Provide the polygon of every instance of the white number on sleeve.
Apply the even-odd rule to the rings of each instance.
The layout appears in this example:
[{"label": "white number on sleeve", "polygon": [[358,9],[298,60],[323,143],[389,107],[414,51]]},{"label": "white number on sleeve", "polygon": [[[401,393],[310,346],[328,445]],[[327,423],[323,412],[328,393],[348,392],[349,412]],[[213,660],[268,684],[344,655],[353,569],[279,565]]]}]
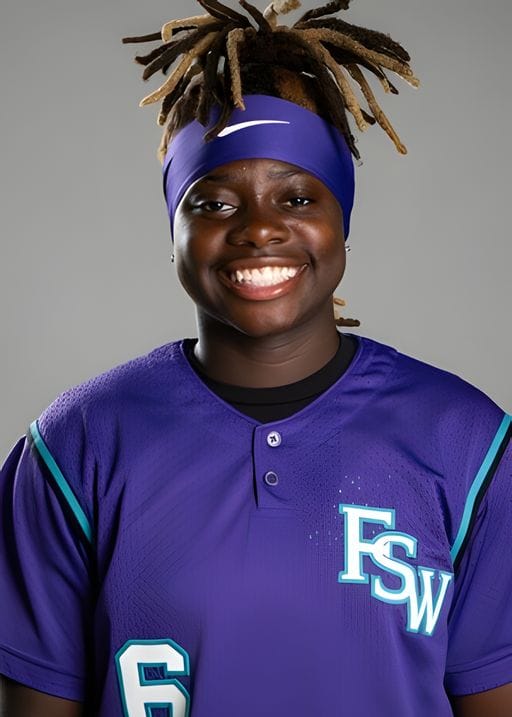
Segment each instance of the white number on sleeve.
[{"label": "white number on sleeve", "polygon": [[[190,697],[187,691],[179,681],[173,678],[174,675],[189,675],[189,657],[187,652],[171,639],[155,640],[128,641],[116,654],[117,671],[125,717],[150,717],[153,708],[168,708],[169,717],[189,717]],[[147,679],[146,668],[160,668],[166,677],[158,679]]]}]

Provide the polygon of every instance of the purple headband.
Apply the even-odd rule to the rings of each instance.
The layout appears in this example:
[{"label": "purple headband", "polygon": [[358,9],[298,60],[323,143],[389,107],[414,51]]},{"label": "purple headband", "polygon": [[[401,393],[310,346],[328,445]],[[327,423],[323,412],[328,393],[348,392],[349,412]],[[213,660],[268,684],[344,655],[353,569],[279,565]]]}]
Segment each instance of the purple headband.
[{"label": "purple headband", "polygon": [[[351,153],[343,136],[335,127],[316,114],[292,102],[268,95],[248,95],[243,98],[247,110],[235,109],[230,116],[229,125],[215,138],[206,144],[203,139],[206,128],[195,120],[180,130],[170,144],[163,164],[164,190],[170,218],[172,236],[175,213],[179,203],[190,186],[214,168],[235,160],[258,158],[280,160],[300,167],[324,183],[338,201],[343,211],[344,235],[346,240],[349,234],[350,216],[354,199],[354,166]],[[219,110],[215,108],[210,125],[214,122]]]}]

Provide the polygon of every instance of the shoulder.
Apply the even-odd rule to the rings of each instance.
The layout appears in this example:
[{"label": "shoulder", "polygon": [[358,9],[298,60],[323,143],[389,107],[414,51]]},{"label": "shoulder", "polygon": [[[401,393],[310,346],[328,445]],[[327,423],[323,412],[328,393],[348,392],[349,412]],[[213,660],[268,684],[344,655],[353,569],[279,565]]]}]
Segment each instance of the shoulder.
[{"label": "shoulder", "polygon": [[455,541],[455,530],[461,523],[463,514],[476,512],[486,490],[494,480],[497,468],[510,442],[511,434],[511,417],[482,390],[457,374],[401,352],[393,347],[365,338],[377,356],[393,357],[393,365],[378,397],[380,427],[387,437],[391,436],[395,444],[417,458],[418,462],[432,467],[439,477],[440,490],[450,508],[451,539]]},{"label": "shoulder", "polygon": [[184,383],[183,378],[189,370],[182,348],[183,339],[158,347],[145,354],[130,359],[60,393],[30,426],[27,436],[33,455],[51,481],[57,484],[65,496],[81,507],[90,519],[93,513],[95,487],[103,470],[106,475],[114,467],[118,458],[121,443],[133,445],[140,441],[140,427],[151,430],[153,416],[161,416],[162,406],[174,406],[179,399],[177,392]]},{"label": "shoulder", "polygon": [[176,392],[181,385],[188,365],[182,351],[183,339],[162,345],[145,354],[130,359],[65,390],[59,394],[30,426],[28,434],[38,449],[57,463],[62,472],[73,477],[94,480],[94,473],[99,462],[115,452],[119,434],[127,434],[139,422],[152,413],[157,414],[163,404],[172,405],[177,402]]},{"label": "shoulder", "polygon": [[378,397],[383,424],[393,427],[396,435],[414,442],[439,455],[446,473],[465,477],[464,482],[471,481],[493,446],[498,442],[506,444],[510,437],[510,417],[501,406],[479,388],[455,373],[404,353],[391,346],[371,339],[362,338],[373,350],[376,362],[382,356],[393,363]]},{"label": "shoulder", "polygon": [[393,357],[393,369],[388,375],[387,392],[395,394],[397,401],[401,396],[404,402],[416,407],[418,411],[423,409],[435,414],[438,419],[457,420],[462,419],[466,422],[478,416],[479,420],[485,420],[487,416],[492,420],[505,412],[482,390],[458,374],[405,353],[390,345],[367,337],[361,337],[366,344],[372,348],[375,356]]},{"label": "shoulder", "polygon": [[162,383],[172,388],[183,369],[183,355],[181,349],[182,340],[177,340],[158,347],[145,354],[134,357],[61,392],[42,413],[38,419],[39,428],[44,435],[66,430],[66,426],[71,429],[97,419],[105,412],[113,413],[120,412],[131,405],[139,402],[143,396],[159,395]]}]

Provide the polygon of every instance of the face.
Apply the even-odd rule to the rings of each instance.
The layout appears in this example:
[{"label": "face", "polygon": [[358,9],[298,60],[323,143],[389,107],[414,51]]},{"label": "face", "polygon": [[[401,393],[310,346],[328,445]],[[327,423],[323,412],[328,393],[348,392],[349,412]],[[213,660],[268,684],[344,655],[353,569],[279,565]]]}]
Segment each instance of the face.
[{"label": "face", "polygon": [[336,199],[322,182],[296,166],[275,160],[252,159],[235,161],[216,168],[189,188],[176,212],[174,228],[174,248],[176,268],[181,283],[196,305],[200,324],[214,325],[219,322],[247,335],[257,337],[282,334],[309,322],[322,321],[329,315],[334,322],[332,296],[344,273],[345,263],[342,211]]}]

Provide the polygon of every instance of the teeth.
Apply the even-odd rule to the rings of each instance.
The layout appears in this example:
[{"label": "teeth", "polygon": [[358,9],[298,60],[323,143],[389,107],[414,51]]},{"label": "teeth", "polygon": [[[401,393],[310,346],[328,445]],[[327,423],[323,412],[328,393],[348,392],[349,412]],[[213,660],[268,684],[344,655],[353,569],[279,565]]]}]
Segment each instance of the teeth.
[{"label": "teeth", "polygon": [[266,286],[281,283],[295,276],[299,272],[299,267],[276,267],[266,266],[259,269],[250,269],[237,270],[230,274],[230,279],[235,283],[249,283],[258,286]]}]

